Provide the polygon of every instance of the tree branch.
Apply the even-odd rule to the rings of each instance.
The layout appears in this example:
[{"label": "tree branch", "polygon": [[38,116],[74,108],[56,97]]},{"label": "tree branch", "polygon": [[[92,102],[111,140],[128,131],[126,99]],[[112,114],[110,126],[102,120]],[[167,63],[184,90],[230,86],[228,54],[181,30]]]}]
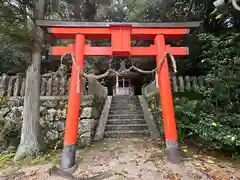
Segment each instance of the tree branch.
[{"label": "tree branch", "polygon": [[9,4],[7,5],[11,7],[11,9],[17,11],[20,15],[21,13],[21,12],[19,8],[20,7],[18,7],[14,5],[10,2],[9,1],[5,1],[5,3]]}]

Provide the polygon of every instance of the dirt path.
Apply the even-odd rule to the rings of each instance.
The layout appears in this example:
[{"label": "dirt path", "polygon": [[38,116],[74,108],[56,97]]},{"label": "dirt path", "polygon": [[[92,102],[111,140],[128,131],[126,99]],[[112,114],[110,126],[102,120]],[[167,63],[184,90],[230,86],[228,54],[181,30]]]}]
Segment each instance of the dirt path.
[{"label": "dirt path", "polygon": [[[185,158],[181,166],[175,166],[168,163],[162,150],[160,150],[158,146],[151,141],[135,139],[123,139],[121,140],[106,140],[96,144],[89,149],[82,150],[78,152],[78,157],[82,156],[78,169],[74,175],[77,178],[97,180],[163,180],[197,180],[201,179],[204,180],[240,180],[240,170],[239,166],[224,162],[218,161],[210,157],[204,157],[199,155],[195,155],[190,158]],[[47,171],[53,164],[46,164],[48,165],[43,165],[31,167],[26,167],[19,170],[14,168],[7,169],[1,172],[0,180],[8,179],[15,180],[60,180],[65,178],[49,176]],[[89,178],[94,177],[96,178]]]}]

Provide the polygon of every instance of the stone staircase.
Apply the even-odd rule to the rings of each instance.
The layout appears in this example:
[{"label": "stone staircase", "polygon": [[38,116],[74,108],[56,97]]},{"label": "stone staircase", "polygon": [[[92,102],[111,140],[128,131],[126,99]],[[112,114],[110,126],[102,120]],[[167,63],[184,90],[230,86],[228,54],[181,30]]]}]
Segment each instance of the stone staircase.
[{"label": "stone staircase", "polygon": [[146,137],[148,138],[150,134],[147,123],[144,119],[144,115],[142,109],[138,96],[113,96],[109,113],[107,124],[105,130],[105,138],[123,138]]}]

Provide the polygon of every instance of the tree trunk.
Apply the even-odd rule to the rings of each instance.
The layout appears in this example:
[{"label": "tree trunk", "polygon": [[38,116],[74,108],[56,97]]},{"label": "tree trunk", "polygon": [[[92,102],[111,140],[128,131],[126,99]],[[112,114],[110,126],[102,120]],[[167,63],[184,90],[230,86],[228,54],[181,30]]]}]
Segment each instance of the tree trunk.
[{"label": "tree trunk", "polygon": [[41,145],[39,141],[40,134],[39,129],[40,125],[39,124],[39,117],[40,119],[39,109],[40,83],[40,63],[41,53],[39,52],[33,52],[32,55],[32,64],[28,67],[26,75],[26,87],[24,101],[23,117],[23,121],[21,135],[21,139],[19,147],[15,156],[15,160],[18,160],[27,156],[34,156],[38,154],[41,150]]},{"label": "tree trunk", "polygon": [[[32,25],[36,30],[35,42],[33,42],[31,56],[32,60],[27,70],[26,77],[26,85],[24,101],[23,118],[23,122],[22,127],[20,144],[15,155],[14,159],[19,160],[26,157],[38,155],[42,149],[42,145],[40,137],[40,127],[39,123],[40,115],[39,108],[40,110],[40,104],[39,100],[40,94],[40,81],[41,59],[41,54],[42,48],[41,44],[43,40],[43,31],[39,28],[33,23]],[[35,15],[35,19],[43,19],[44,11],[43,12],[44,4],[44,0],[38,0],[36,8],[37,7]]]}]

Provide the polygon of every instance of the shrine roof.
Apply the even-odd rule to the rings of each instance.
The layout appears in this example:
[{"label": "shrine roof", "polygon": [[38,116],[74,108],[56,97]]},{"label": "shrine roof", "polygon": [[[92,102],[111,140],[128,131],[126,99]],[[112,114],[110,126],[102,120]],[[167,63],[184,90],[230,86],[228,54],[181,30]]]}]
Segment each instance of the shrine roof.
[{"label": "shrine roof", "polygon": [[139,28],[137,27],[148,28],[196,28],[200,25],[201,21],[197,21],[181,22],[173,22],[155,23],[151,23],[131,22],[89,22],[69,21],[59,21],[53,20],[55,21],[49,20],[37,20],[36,23],[41,27],[101,27],[120,26],[129,26]]}]

